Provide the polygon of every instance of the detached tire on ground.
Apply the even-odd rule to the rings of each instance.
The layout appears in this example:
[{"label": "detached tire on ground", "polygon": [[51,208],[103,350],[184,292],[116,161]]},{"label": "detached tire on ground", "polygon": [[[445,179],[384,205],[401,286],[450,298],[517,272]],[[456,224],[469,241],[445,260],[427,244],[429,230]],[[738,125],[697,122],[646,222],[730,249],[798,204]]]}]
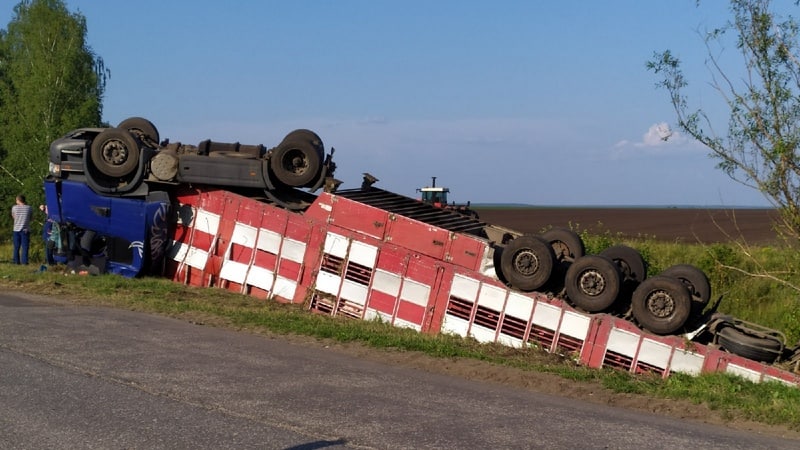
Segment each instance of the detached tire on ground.
[{"label": "detached tire on ground", "polygon": [[532,291],[540,288],[548,282],[555,265],[555,257],[551,246],[538,236],[525,235],[517,237],[509,242],[502,251],[501,258],[501,271],[504,277],[512,287],[524,291]]},{"label": "detached tire on ground", "polygon": [[140,153],[139,143],[135,137],[127,130],[116,128],[111,128],[103,131],[93,140],[90,151],[91,162],[100,173],[108,177],[121,178],[131,175],[138,169]]},{"label": "detached tire on ground", "polygon": [[719,345],[724,349],[734,354],[759,362],[773,363],[781,356],[784,350],[784,344],[777,339],[755,335],[732,325],[724,326],[717,333]]},{"label": "detached tire on ground", "polygon": [[568,298],[577,306],[587,312],[598,312],[608,309],[616,300],[621,291],[622,277],[618,268],[612,260],[606,257],[598,255],[587,255],[577,259],[570,265],[565,278],[565,287]]},{"label": "detached tire on ground", "polygon": [[680,281],[674,278],[662,276],[657,276],[644,280],[632,294],[632,313],[637,322],[643,327],[653,333],[663,335],[671,334],[681,329],[688,320],[691,310],[691,295],[687,287]]},{"label": "detached tire on ground", "polygon": [[289,133],[275,149],[270,157],[270,168],[277,179],[286,186],[293,187],[302,187],[312,185],[318,176],[322,165],[324,154],[322,141],[317,134],[309,130],[300,129]]},{"label": "detached tire on ground", "polygon": [[143,142],[153,146],[158,146],[160,139],[159,132],[153,123],[147,119],[140,117],[132,117],[121,121],[117,128],[129,131],[132,134]]}]

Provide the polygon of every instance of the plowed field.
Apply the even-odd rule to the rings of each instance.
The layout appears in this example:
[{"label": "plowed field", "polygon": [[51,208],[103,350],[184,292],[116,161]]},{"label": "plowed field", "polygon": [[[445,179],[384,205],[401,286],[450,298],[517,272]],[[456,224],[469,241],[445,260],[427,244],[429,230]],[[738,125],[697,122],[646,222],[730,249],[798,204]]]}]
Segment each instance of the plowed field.
[{"label": "plowed field", "polygon": [[773,224],[778,215],[774,209],[731,209],[675,208],[538,208],[476,208],[482,221],[527,233],[537,234],[551,227],[565,227],[580,230],[586,230],[598,234],[609,233],[630,238],[642,237],[664,241],[674,241],[686,243],[711,243],[741,240],[751,244],[769,244],[779,239]]}]

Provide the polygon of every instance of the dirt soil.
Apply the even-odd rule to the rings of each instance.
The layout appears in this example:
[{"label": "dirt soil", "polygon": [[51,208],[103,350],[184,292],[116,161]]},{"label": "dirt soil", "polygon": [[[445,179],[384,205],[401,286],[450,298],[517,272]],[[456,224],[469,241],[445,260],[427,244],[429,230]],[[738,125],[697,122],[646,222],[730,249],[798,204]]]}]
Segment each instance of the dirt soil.
[{"label": "dirt soil", "polygon": [[538,208],[476,208],[482,221],[526,233],[538,234],[551,227],[563,227],[589,231],[596,234],[610,233],[615,236],[619,234],[629,238],[645,238],[686,243],[712,243],[741,240],[750,244],[767,244],[777,242],[778,235],[773,224],[779,215],[775,209],[721,209],[691,208]]}]

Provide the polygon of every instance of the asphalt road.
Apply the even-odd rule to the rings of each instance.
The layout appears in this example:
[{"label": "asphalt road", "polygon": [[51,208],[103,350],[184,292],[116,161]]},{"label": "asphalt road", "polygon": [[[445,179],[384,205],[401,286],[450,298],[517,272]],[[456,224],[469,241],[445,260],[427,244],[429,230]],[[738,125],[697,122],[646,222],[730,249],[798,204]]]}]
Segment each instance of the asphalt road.
[{"label": "asphalt road", "polygon": [[535,448],[560,449],[589,448],[701,448],[705,449],[800,448],[800,441],[760,435],[461,379],[355,358],[323,345],[307,345],[199,325],[170,318],[122,310],[71,305],[57,300],[6,292],[0,295],[0,448],[26,449],[61,448],[102,449],[215,449],[440,448],[444,449]]}]

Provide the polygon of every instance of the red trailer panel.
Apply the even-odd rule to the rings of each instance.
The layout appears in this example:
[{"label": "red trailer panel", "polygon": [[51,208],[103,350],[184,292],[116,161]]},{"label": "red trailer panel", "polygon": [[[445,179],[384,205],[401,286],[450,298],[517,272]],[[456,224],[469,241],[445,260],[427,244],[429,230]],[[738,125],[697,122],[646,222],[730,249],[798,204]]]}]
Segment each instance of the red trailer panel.
[{"label": "red trailer panel", "polygon": [[611,367],[636,373],[655,373],[667,378],[673,372],[692,374],[722,370],[755,381],[777,381],[793,385],[800,385],[800,377],[785,370],[753,361],[676,336],[658,336],[647,333],[628,321],[606,314],[586,314],[574,309],[562,299],[511,290],[493,277],[480,273],[492,256],[487,242],[482,239],[449,231],[330,194],[321,194],[305,213],[293,212],[223,191],[187,192],[179,196],[181,218],[176,227],[167,268],[174,280],[194,285],[217,286],[264,298],[298,302],[307,301],[311,311],[369,320],[377,319],[422,332],[447,333],[517,347],[532,345],[572,357],[590,367]]}]

